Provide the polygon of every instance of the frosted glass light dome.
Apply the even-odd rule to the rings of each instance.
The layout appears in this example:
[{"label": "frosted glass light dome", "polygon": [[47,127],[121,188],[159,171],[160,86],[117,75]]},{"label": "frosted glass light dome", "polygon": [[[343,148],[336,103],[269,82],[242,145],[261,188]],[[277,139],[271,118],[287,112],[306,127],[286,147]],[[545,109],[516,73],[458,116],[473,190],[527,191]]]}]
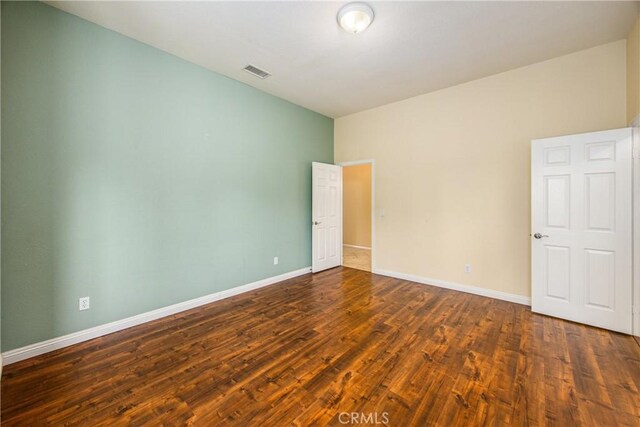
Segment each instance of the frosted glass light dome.
[{"label": "frosted glass light dome", "polygon": [[364,3],[349,3],[340,9],[337,17],[339,25],[347,32],[355,34],[359,33],[367,29],[374,19],[374,13],[370,6]]}]

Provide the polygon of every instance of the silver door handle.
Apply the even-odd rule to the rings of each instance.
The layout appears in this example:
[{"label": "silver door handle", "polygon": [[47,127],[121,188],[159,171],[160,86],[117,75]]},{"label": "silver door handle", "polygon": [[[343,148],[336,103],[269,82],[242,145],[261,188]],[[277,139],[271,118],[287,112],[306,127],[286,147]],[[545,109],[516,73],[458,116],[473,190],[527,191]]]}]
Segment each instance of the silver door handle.
[{"label": "silver door handle", "polygon": [[315,221],[312,222],[313,225],[317,225],[321,224],[321,222]]},{"label": "silver door handle", "polygon": [[546,237],[550,237],[547,235],[543,235],[540,233],[536,233],[532,236],[537,239],[541,239]]}]

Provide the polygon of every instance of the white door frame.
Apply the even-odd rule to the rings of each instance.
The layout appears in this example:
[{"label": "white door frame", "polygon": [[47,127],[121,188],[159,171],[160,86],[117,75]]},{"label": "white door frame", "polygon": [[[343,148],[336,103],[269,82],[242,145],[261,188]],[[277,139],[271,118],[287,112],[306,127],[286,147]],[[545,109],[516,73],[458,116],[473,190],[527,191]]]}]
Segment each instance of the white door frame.
[{"label": "white door frame", "polygon": [[[371,164],[371,271],[373,274],[376,270],[376,246],[375,231],[376,229],[375,224],[376,213],[375,193],[375,159],[364,159],[362,160],[348,161],[336,163],[336,165],[343,167],[353,166],[367,164]],[[344,220],[344,214],[343,216],[343,222]]]},{"label": "white door frame", "polygon": [[633,335],[640,337],[640,114],[634,118],[631,124],[633,131],[632,153],[633,169],[633,226],[633,263],[634,267],[633,278]]}]

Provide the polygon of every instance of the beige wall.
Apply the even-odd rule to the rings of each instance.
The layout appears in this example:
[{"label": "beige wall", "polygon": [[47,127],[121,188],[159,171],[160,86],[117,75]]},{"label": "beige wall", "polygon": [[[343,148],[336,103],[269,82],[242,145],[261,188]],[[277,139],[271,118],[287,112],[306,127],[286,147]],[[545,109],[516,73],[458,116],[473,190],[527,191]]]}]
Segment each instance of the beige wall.
[{"label": "beige wall", "polygon": [[348,166],[343,168],[343,240],[344,244],[358,246],[371,247],[371,164],[363,164],[361,165]]},{"label": "beige wall", "polygon": [[[530,139],[622,127],[626,125],[626,42],[616,42],[337,119],[335,123],[335,156],[337,162],[371,158],[376,160],[376,226],[377,268],[490,289],[526,296],[530,296]],[[469,263],[473,271],[465,275],[463,266]],[[384,217],[379,216],[381,207],[386,212]]]},{"label": "beige wall", "polygon": [[640,114],[640,18],[637,18],[635,24],[627,38],[627,48],[626,52],[627,58],[627,123],[630,125],[634,118]]}]

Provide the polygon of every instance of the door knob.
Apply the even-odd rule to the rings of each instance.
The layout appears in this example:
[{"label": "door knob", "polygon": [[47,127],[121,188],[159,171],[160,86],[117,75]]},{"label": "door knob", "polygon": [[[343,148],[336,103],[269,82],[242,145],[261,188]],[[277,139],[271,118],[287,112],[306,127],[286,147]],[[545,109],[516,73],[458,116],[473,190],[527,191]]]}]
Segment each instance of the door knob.
[{"label": "door knob", "polygon": [[315,221],[313,221],[313,225],[317,225],[321,224],[321,222]]},{"label": "door knob", "polygon": [[550,237],[547,235],[543,235],[540,233],[536,233],[532,236],[537,239],[541,239],[545,237]]}]

